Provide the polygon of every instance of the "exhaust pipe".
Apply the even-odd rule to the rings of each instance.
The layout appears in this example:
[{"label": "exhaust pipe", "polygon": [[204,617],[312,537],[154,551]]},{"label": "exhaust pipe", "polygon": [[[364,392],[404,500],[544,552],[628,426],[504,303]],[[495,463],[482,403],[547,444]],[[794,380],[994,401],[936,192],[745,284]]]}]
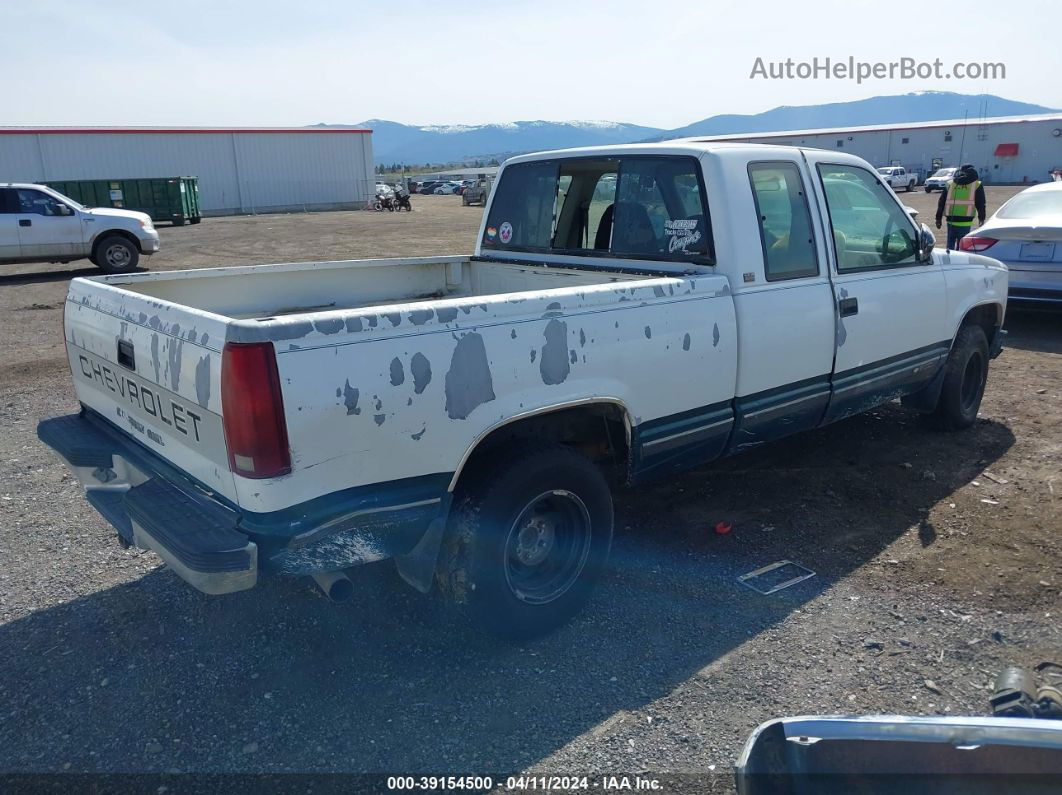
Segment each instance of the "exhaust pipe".
[{"label": "exhaust pipe", "polygon": [[312,575],[314,580],[331,602],[337,603],[349,600],[353,594],[353,584],[341,569],[336,571],[323,572]]}]

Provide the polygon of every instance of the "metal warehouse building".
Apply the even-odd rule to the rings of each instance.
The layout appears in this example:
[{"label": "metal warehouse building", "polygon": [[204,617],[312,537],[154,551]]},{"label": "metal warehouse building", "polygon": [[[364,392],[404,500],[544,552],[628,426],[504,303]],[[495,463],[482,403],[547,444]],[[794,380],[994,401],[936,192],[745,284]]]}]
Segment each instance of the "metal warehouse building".
[{"label": "metal warehouse building", "polygon": [[371,130],[358,129],[262,128],[227,129],[213,128],[30,128],[0,127],[0,182],[42,182],[68,180],[193,176],[199,179],[201,211],[206,215],[361,208],[375,194]]},{"label": "metal warehouse building", "polygon": [[1062,114],[1038,115],[927,122],[897,125],[887,125],[716,136],[705,140],[783,144],[849,152],[863,158],[875,166],[896,165],[925,175],[939,168],[971,163],[977,168],[983,180],[988,184],[1046,182],[1052,169],[1062,168]]}]

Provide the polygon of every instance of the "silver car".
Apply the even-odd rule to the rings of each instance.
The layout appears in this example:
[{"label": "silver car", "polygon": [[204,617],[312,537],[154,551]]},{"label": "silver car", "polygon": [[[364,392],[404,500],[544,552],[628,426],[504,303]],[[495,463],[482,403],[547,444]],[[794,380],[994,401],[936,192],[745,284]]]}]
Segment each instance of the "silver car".
[{"label": "silver car", "polygon": [[1006,264],[1010,271],[1009,302],[1014,303],[1062,306],[1062,182],[1051,182],[1033,186],[1012,197],[978,229],[960,241],[960,250],[983,253]]},{"label": "silver car", "polygon": [[934,190],[947,190],[948,185],[952,180],[958,169],[953,167],[939,169],[925,181],[924,186],[925,192],[931,192]]}]

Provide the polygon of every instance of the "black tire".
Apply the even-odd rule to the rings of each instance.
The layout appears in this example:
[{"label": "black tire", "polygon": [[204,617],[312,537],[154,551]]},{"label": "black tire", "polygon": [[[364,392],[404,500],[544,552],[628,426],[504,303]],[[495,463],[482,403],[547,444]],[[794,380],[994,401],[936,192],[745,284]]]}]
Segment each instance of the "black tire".
[{"label": "black tire", "polygon": [[989,349],[984,330],[978,326],[965,326],[960,329],[946,363],[943,384],[937,405],[932,416],[938,426],[946,430],[961,430],[969,427],[975,422],[986,385],[989,363]]},{"label": "black tire", "polygon": [[505,446],[500,457],[472,474],[474,485],[457,501],[440,557],[437,579],[444,597],[458,606],[476,625],[492,634],[515,640],[540,636],[564,624],[585,605],[607,562],[613,531],[613,510],[609,487],[599,468],[575,450],[559,445]]},{"label": "black tire", "polygon": [[931,193],[932,191],[933,190],[929,187],[927,185],[924,189],[925,192],[927,193]]},{"label": "black tire", "polygon": [[197,216],[190,219],[189,218],[189,223],[193,225],[199,224],[200,223],[202,219],[200,216]]},{"label": "black tire", "polygon": [[139,251],[135,243],[123,236],[114,234],[105,236],[97,242],[94,248],[92,262],[104,272],[109,274],[126,273],[136,270],[139,260]]},{"label": "black tire", "polygon": [[464,194],[462,194],[462,202],[463,206],[469,206],[470,202],[468,196]]}]

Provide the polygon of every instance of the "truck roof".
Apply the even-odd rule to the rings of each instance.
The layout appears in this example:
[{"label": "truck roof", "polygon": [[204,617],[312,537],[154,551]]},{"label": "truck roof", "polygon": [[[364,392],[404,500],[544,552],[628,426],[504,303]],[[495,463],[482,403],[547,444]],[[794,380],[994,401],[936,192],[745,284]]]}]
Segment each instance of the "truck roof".
[{"label": "truck roof", "polygon": [[[538,160],[588,156],[615,157],[626,155],[697,155],[710,154],[722,160],[743,160],[753,156],[758,159],[776,153],[791,153],[795,150],[823,150],[812,147],[799,147],[782,145],[736,142],[720,142],[698,137],[692,137],[661,142],[595,146],[544,151],[515,156],[506,160],[504,165]],[[842,162],[863,163],[860,159],[850,154],[830,151]]]}]

